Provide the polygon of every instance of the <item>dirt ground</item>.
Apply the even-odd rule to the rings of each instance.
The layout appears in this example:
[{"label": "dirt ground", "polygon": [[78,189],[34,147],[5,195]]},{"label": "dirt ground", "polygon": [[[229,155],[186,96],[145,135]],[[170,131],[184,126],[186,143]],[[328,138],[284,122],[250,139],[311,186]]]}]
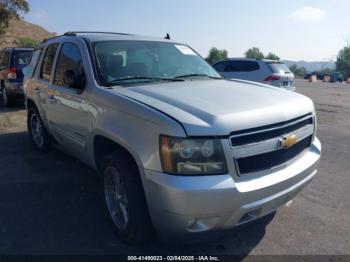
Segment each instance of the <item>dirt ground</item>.
[{"label": "dirt ground", "polygon": [[94,172],[80,162],[53,148],[47,153],[41,153],[34,149],[29,140],[26,128],[26,113],[23,107],[7,109],[0,106],[0,254],[170,254],[174,255],[185,254],[205,254],[214,255],[237,254],[244,256],[248,254],[330,254],[350,255],[350,84],[336,84],[310,83],[300,80],[297,84],[297,91],[308,96],[314,100],[318,116],[318,136],[322,143],[323,155],[318,174],[310,185],[298,195],[290,206],[281,207],[275,215],[267,217],[244,228],[228,232],[225,237],[204,244],[190,246],[168,245],[155,241],[143,247],[133,247],[122,244],[112,231],[101,201],[101,194],[98,177]]}]

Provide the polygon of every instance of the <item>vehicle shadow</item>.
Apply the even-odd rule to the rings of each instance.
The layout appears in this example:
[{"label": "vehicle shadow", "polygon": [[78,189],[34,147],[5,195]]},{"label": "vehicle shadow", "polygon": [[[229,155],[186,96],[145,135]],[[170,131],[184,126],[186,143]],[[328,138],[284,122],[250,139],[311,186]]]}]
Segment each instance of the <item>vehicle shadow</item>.
[{"label": "vehicle shadow", "polygon": [[233,255],[246,256],[264,238],[266,225],[273,219],[273,214],[251,224],[227,233],[223,237],[202,244],[192,245],[166,244],[156,240],[144,246],[131,246],[123,244],[112,230],[104,204],[103,196],[98,175],[92,170],[75,159],[56,149],[52,149],[45,153],[37,151],[32,145],[26,132],[0,134],[0,230],[1,234],[0,243],[0,254],[58,254],[131,255]]},{"label": "vehicle shadow", "polygon": [[0,100],[0,113],[5,112],[16,112],[16,111],[25,109],[25,107],[23,99],[17,99],[16,102],[13,106],[9,107],[5,107],[5,105],[3,103],[1,99]]}]

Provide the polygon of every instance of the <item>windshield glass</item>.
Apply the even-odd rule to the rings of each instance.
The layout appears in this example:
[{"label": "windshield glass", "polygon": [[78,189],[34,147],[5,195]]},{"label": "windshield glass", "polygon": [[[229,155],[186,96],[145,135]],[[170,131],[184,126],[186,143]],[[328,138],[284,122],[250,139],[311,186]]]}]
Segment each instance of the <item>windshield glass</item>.
[{"label": "windshield glass", "polygon": [[15,63],[14,63],[16,67],[21,68],[25,67],[29,62],[33,52],[31,51],[15,51],[14,55],[14,59]]},{"label": "windshield glass", "polygon": [[137,82],[167,80],[177,79],[183,77],[211,77],[220,78],[220,75],[206,63],[203,59],[187,46],[174,43],[146,41],[101,41],[92,43],[93,50],[97,64],[98,76],[103,84],[119,84],[118,81]]},{"label": "windshield glass", "polygon": [[291,72],[287,65],[286,65],[282,63],[270,63],[268,64],[272,72],[277,73],[289,73]]}]

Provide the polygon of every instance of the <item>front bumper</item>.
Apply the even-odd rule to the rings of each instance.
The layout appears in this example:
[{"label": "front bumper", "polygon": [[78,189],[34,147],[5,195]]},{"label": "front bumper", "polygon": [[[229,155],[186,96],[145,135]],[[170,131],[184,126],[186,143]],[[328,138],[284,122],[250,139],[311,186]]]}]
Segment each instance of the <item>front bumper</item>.
[{"label": "front bumper", "polygon": [[321,154],[321,144],[316,137],[311,147],[298,158],[283,169],[259,177],[251,176],[239,177],[232,174],[212,176],[175,176],[149,170],[145,170],[144,187],[152,221],[155,228],[160,236],[178,236],[203,235],[203,233],[228,229],[246,223],[266,215],[295,197],[297,193],[309,183],[317,172],[317,167]]}]

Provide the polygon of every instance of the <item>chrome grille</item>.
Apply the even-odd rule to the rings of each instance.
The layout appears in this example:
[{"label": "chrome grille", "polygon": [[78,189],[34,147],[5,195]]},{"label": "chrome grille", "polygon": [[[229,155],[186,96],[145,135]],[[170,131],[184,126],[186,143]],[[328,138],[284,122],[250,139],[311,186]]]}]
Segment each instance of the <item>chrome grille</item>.
[{"label": "chrome grille", "polygon": [[[230,138],[231,147],[233,151],[233,155],[236,167],[239,175],[244,175],[263,171],[276,168],[291,161],[299,155],[305,150],[311,146],[313,134],[314,132],[313,115],[309,114],[291,120],[280,123],[242,131],[234,133]],[[287,149],[281,148],[281,139],[291,134],[296,135],[297,139],[295,145]]]}]

